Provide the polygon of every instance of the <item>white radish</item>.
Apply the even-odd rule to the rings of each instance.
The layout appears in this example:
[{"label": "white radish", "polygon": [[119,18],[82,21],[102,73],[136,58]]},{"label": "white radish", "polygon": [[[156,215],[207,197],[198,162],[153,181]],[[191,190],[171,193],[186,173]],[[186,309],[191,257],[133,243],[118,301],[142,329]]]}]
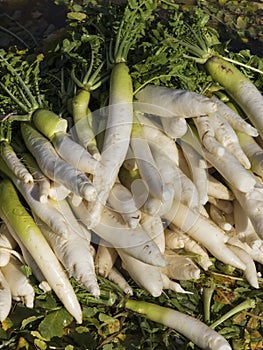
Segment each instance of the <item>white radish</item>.
[{"label": "white radish", "polygon": [[0,322],[2,322],[6,319],[9,314],[11,310],[12,304],[12,296],[11,292],[10,287],[4,275],[0,268],[0,286],[1,284],[0,293]]},{"label": "white radish", "polygon": [[127,188],[120,183],[116,182],[112,188],[109,195],[108,199],[108,203],[116,212],[120,213],[124,220],[131,228],[135,228],[138,224],[140,220],[141,216],[141,212],[136,205],[132,193]]},{"label": "white radish", "polygon": [[117,249],[119,255],[122,261],[123,267],[129,274],[132,279],[137,283],[137,285],[149,292],[153,297],[157,297],[161,295],[163,288],[163,283],[161,273],[159,267],[147,264],[139,260],[138,260],[124,252],[122,249]]},{"label": "white radish", "polygon": [[22,265],[20,261],[11,255],[9,263],[5,266],[1,266],[1,270],[6,280],[9,285],[13,300],[20,301],[30,308],[33,308],[34,304],[35,293],[33,288],[29,280],[21,270]]},{"label": "white radish", "polygon": [[138,92],[135,97],[138,101],[135,108],[146,113],[157,115],[164,117],[178,117],[189,118],[209,114],[216,111],[217,107],[216,103],[207,97],[192,91],[176,89],[178,90],[165,87],[157,86],[149,84]]},{"label": "white radish", "polygon": [[181,203],[174,203],[174,207],[171,211],[167,217],[168,222],[172,222],[172,223],[183,231],[186,232],[195,240],[210,251],[217,259],[225,263],[244,270],[245,266],[243,262],[226,246],[227,238],[223,230],[218,227],[212,220],[210,220]]},{"label": "white radish", "polygon": [[113,267],[112,267],[108,275],[108,279],[113,282],[119,287],[120,287],[123,292],[128,295],[133,295],[133,291],[131,287],[125,279],[117,268]]},{"label": "white radish", "polygon": [[[120,214],[113,211],[108,208],[104,207],[100,223],[95,226],[92,230],[101,238],[110,243],[115,249],[120,248],[137,259],[141,259],[147,263],[161,266],[165,266],[165,261],[159,249],[144,229],[139,225],[134,229],[130,228],[123,220]],[[86,226],[89,222],[89,220],[85,203],[82,203],[76,210],[77,215]]]},{"label": "white radish", "polygon": [[211,98],[217,105],[217,110],[220,115],[226,120],[227,120],[234,130],[243,132],[250,136],[254,137],[258,136],[258,132],[256,128],[255,128],[250,124],[244,120],[244,119],[225,103],[220,100],[214,96]]},{"label": "white radish", "polygon": [[107,242],[102,239],[100,239],[99,243],[95,257],[95,269],[98,274],[103,277],[107,278],[112,268],[113,267],[118,256],[118,254],[115,248],[110,245],[111,244]]},{"label": "white radish", "polygon": [[60,158],[49,141],[29,124],[24,122],[20,124],[23,138],[27,147],[36,159],[41,170],[47,177],[62,184],[72,192],[84,198],[89,201],[94,201],[96,198],[96,190],[86,175]]},{"label": "white radish", "polygon": [[148,303],[143,301],[139,301],[128,299],[125,304],[126,309],[128,309],[143,315],[149,319],[158,323],[160,323],[166,326],[174,329],[185,336],[202,349],[209,350],[232,350],[232,348],[224,337],[199,320],[193,317],[177,311],[173,309],[160,306],[152,303]]},{"label": "white radish", "polygon": [[2,180],[0,183],[0,216],[6,224],[10,232],[15,231],[16,234],[26,247],[41,270],[47,281],[58,297],[62,302],[67,310],[71,313],[78,323],[82,323],[82,312],[75,293],[61,265],[38,227],[33,219],[28,213],[20,201],[13,185],[10,180]]},{"label": "white radish", "polygon": [[61,133],[55,133],[51,141],[55,149],[61,158],[83,173],[94,174],[96,167],[99,166],[99,162],[83,147],[72,139],[69,134]]}]

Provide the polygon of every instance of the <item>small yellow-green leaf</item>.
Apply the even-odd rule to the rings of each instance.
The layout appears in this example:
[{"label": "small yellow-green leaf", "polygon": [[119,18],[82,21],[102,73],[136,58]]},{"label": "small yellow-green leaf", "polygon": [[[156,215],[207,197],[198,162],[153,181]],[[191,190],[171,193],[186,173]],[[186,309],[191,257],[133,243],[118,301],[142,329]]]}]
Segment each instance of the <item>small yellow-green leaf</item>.
[{"label": "small yellow-green leaf", "polygon": [[85,13],[79,12],[69,12],[67,15],[68,19],[74,20],[81,21],[85,20],[87,16],[86,15]]}]

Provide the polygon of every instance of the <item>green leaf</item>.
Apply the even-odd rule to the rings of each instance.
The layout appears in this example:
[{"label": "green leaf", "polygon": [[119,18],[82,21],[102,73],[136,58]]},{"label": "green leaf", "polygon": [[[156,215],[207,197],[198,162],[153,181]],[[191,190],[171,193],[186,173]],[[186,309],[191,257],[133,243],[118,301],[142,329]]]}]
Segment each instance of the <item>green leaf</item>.
[{"label": "green leaf", "polygon": [[33,316],[26,318],[22,321],[21,328],[20,328],[21,330],[26,328],[27,325],[34,322],[35,321],[43,318],[43,315],[39,315],[41,316]]},{"label": "green leaf", "polygon": [[86,15],[85,13],[79,12],[69,12],[67,15],[68,19],[73,20],[81,21],[85,20],[87,16]]},{"label": "green leaf", "polygon": [[62,308],[58,310],[50,313],[49,313],[41,323],[40,323],[38,328],[42,336],[47,339],[51,339],[51,338],[56,336],[58,337],[62,337],[64,333],[64,328],[70,324],[72,322],[73,318],[65,309]]}]

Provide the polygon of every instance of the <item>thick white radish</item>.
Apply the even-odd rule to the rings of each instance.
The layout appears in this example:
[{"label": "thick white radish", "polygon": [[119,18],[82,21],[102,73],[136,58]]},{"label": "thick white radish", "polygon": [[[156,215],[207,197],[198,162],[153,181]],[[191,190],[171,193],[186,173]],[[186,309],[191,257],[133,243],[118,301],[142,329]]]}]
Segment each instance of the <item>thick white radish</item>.
[{"label": "thick white radish", "polygon": [[245,264],[246,268],[244,271],[244,275],[247,280],[251,286],[257,289],[259,288],[258,277],[256,267],[252,258],[246,251],[239,247],[235,245],[229,245],[229,247],[240,259],[244,264]]},{"label": "thick white radish", "polygon": [[228,93],[233,99],[241,108],[261,136],[263,135],[263,121],[262,117],[263,109],[263,97],[261,93],[253,83],[234,65],[218,55],[214,55],[208,59],[205,65],[207,70],[214,80],[224,87]]},{"label": "thick white radish", "polygon": [[177,117],[173,118],[170,118],[160,117],[162,125],[164,131],[170,138],[175,139],[182,137],[187,131],[187,124],[185,118],[181,118]]},{"label": "thick white radish", "polygon": [[163,283],[161,273],[159,267],[147,264],[131,256],[125,252],[121,249],[117,249],[119,255],[122,261],[123,267],[129,274],[131,278],[135,281],[138,286],[144,289],[150,293],[153,297],[157,297],[161,295],[163,288]]},{"label": "thick white radish", "polygon": [[90,207],[90,225],[93,226],[100,221],[100,217],[104,206],[108,198],[111,189],[116,181],[120,167],[124,161],[128,150],[133,120],[133,92],[132,81],[129,73],[129,69],[125,62],[121,62],[114,65],[111,72],[110,82],[109,103],[108,113],[103,145],[101,153],[100,167],[96,168],[93,179],[93,183],[98,193],[98,200],[94,206]]},{"label": "thick white radish", "polygon": [[246,122],[244,118],[243,118],[225,103],[220,100],[214,96],[211,98],[217,105],[217,110],[220,115],[225,119],[227,120],[234,130],[243,132],[250,136],[254,137],[258,136],[258,132],[256,128],[255,128],[250,124]]},{"label": "thick white radish", "polygon": [[119,286],[124,293],[128,295],[133,295],[133,291],[131,287],[125,279],[117,268],[113,267],[112,267],[108,275],[108,279],[113,282],[118,286]]},{"label": "thick white radish", "polygon": [[200,204],[205,205],[208,200],[208,188],[207,179],[208,173],[207,169],[202,165],[205,161],[203,157],[190,145],[182,141],[180,144],[182,148],[183,153],[188,164],[189,168],[191,172],[191,178],[193,182],[197,189],[199,197]]},{"label": "thick white radish", "polygon": [[[22,136],[27,147],[35,158],[40,168],[45,175],[52,180],[62,184],[72,192],[84,198],[89,201],[94,201],[96,198],[96,191],[94,187],[87,176],[83,173],[71,165],[60,158],[54,149],[51,143],[28,123],[23,122],[21,125]],[[70,148],[68,152],[72,152]]]},{"label": "thick white radish", "polygon": [[2,322],[6,319],[9,314],[11,310],[12,304],[12,297],[10,287],[3,274],[0,268],[0,286],[1,284],[0,293],[0,322]]},{"label": "thick white radish", "polygon": [[132,193],[124,186],[120,183],[116,182],[112,188],[109,195],[108,200],[108,204],[116,211],[121,214],[124,220],[131,228],[135,228],[139,223],[141,217],[141,213],[136,204],[133,197]]},{"label": "thick white radish", "polygon": [[55,133],[51,141],[55,149],[61,158],[83,173],[94,174],[96,167],[99,166],[99,162],[83,147],[72,139],[69,134],[61,132],[59,133]]},{"label": "thick white radish", "polygon": [[218,113],[214,113],[210,116],[210,120],[213,127],[216,138],[222,146],[226,148],[229,152],[235,156],[243,167],[250,170],[251,164],[248,158],[240,146],[238,138],[236,133],[229,123]]},{"label": "thick white radish", "polygon": [[173,249],[177,249],[175,245],[178,240],[179,240],[183,243],[183,247],[182,247],[185,251],[196,255],[196,259],[195,259],[199,266],[200,266],[206,271],[212,264],[212,262],[205,248],[203,247],[196,241],[187,234],[181,231],[181,230],[171,223],[169,227],[171,228],[170,230],[166,230],[165,233],[166,244],[167,248]]},{"label": "thick white radish", "polygon": [[22,265],[20,261],[13,256],[11,256],[9,262],[6,266],[1,266],[1,270],[10,288],[13,300],[20,301],[30,308],[33,308],[34,304],[35,293],[33,288],[29,280],[21,270]]},{"label": "thick white radish", "polygon": [[146,182],[151,196],[160,200],[164,202],[169,195],[169,191],[165,188],[165,184],[162,181],[162,177],[153,157],[148,141],[146,139],[137,137],[135,133],[131,138],[130,144],[136,160],[141,178]]},{"label": "thick white radish", "polygon": [[193,261],[192,259],[186,256],[178,254],[171,250],[165,250],[164,256],[167,262],[167,266],[162,268],[161,267],[161,271],[167,275],[170,279],[179,280],[188,280],[199,279],[200,277],[200,270]]},{"label": "thick white radish", "polygon": [[[106,207],[104,207],[100,223],[95,226],[92,230],[101,238],[102,238],[116,248],[120,248],[137,259],[141,259],[147,263],[161,266],[165,266],[165,261],[159,249],[144,229],[139,225],[134,229],[131,228],[125,223],[120,215]],[[77,207],[75,212],[82,222],[87,225],[89,223],[88,212],[86,206],[87,203],[83,202]]]},{"label": "thick white radish", "polygon": [[98,274],[103,277],[107,278],[112,268],[113,267],[118,256],[118,254],[115,248],[110,245],[111,244],[107,242],[102,239],[100,239],[99,243],[95,257],[95,269]]},{"label": "thick white radish", "polygon": [[217,110],[217,105],[209,98],[197,93],[187,90],[174,89],[152,85],[149,84],[138,92],[135,96],[137,100],[135,108],[147,113],[157,115],[164,117],[180,117],[189,118],[209,114]]},{"label": "thick white radish", "polygon": [[212,220],[210,220],[181,203],[174,202],[174,207],[167,216],[168,222],[171,222],[179,228],[184,232],[188,233],[191,237],[203,246],[219,260],[225,263],[244,270],[245,266],[237,256],[226,246],[227,238],[223,230],[218,227]]},{"label": "thick white radish", "polygon": [[78,323],[82,323],[82,312],[75,293],[66,274],[39,228],[33,219],[28,213],[20,201],[13,185],[10,180],[2,180],[0,183],[0,216],[6,224],[10,232],[14,230],[16,234],[26,247],[41,270],[47,281],[53,290],[69,312],[75,318]]},{"label": "thick white radish", "polygon": [[166,326],[174,329],[185,336],[202,349],[209,350],[232,350],[232,348],[224,337],[199,320],[193,317],[170,308],[163,307],[152,303],[148,303],[143,301],[139,301],[128,299],[125,304],[126,309],[128,309],[140,314],[149,319],[158,323],[160,323]]}]

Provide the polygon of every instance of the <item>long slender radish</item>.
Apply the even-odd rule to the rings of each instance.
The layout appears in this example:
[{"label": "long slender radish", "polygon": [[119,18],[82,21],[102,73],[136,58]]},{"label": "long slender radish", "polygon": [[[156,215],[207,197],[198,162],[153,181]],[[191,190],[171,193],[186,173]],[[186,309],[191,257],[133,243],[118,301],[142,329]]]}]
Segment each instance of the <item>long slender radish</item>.
[{"label": "long slender radish", "polygon": [[25,246],[29,251],[41,270],[47,281],[65,307],[80,324],[82,321],[82,314],[80,306],[74,291],[65,273],[39,228],[35,223],[33,219],[28,213],[19,200],[18,196],[15,189],[10,180],[2,180],[0,183],[0,216],[4,221],[8,227],[15,231]]},{"label": "long slender radish", "polygon": [[174,329],[185,336],[189,339],[193,341],[196,345],[203,349],[208,350],[231,350],[231,347],[225,338],[221,335],[215,331],[211,329],[204,323],[199,320],[170,308],[163,307],[152,303],[147,303],[147,302],[128,299],[125,303],[126,308],[144,316],[151,320],[162,324],[166,326]]},{"label": "long slender radish", "polygon": [[98,161],[83,147],[72,139],[69,134],[61,132],[56,132],[52,138],[52,143],[59,156],[74,167],[84,173],[94,174],[96,167],[99,166]]},{"label": "long slender radish", "polygon": [[8,142],[2,141],[0,145],[1,152],[1,156],[7,165],[14,174],[20,179],[26,183],[31,183],[33,182],[33,178],[31,174],[21,161],[17,156],[11,145]]},{"label": "long slender radish", "polygon": [[108,275],[108,279],[113,282],[122,289],[124,293],[131,296],[132,294],[133,296],[133,291],[131,287],[125,279],[117,268],[113,267],[112,267]]},{"label": "long slender radish", "polygon": [[36,161],[33,156],[29,153],[25,153],[25,151],[22,155],[23,160],[26,164],[27,167],[32,175],[35,182],[37,182],[39,190],[39,201],[46,204],[50,190],[50,181],[41,171]]},{"label": "long slender radish", "polygon": [[62,160],[57,154],[48,140],[44,137],[35,129],[31,125],[26,123],[22,123],[21,126],[22,135],[27,147],[36,159],[40,168],[45,175],[52,180],[59,182],[76,194],[79,195],[87,200],[96,200],[96,191],[95,189],[86,175],[75,168],[68,163]]},{"label": "long slender radish", "polygon": [[163,283],[163,287],[164,291],[166,289],[171,290],[177,293],[190,294],[192,294],[192,292],[187,292],[189,291],[184,290],[178,282],[176,282],[168,277],[165,273],[161,272],[161,275]]},{"label": "long slender radish", "polygon": [[[121,216],[117,213],[105,207],[104,207],[100,223],[91,229],[101,238],[102,238],[116,248],[120,248],[128,254],[147,263],[159,266],[165,266],[165,261],[159,249],[144,229],[139,225],[134,229],[130,228],[127,224],[125,224]],[[77,217],[86,225],[89,223],[88,212],[84,203],[81,203],[75,210]]]},{"label": "long slender radish", "polygon": [[0,293],[0,322],[2,322],[6,319],[9,314],[11,310],[12,304],[12,297],[10,287],[3,274],[0,268],[0,282],[1,286]]},{"label": "long slender radish", "polygon": [[252,191],[248,192],[249,193],[244,193],[233,188],[232,189],[239,203],[251,221],[252,224],[256,232],[259,236],[261,238],[263,237],[262,233],[263,225],[263,200],[262,198],[263,188],[262,184],[258,183],[257,183]]},{"label": "long slender radish", "polygon": [[244,271],[244,275],[247,280],[250,284],[253,287],[257,289],[259,288],[259,284],[258,279],[256,267],[252,258],[246,251],[239,247],[235,245],[230,244],[229,247],[240,259],[242,261],[243,261],[246,266],[246,268]]},{"label": "long slender radish", "polygon": [[[225,151],[223,155],[215,157],[213,153],[210,152],[203,148],[202,153],[208,162],[215,167],[218,171],[224,178],[228,182],[235,188],[243,192],[248,192],[253,189],[256,182],[255,178],[244,168],[230,152]],[[183,136],[183,140],[188,143],[194,147],[198,144],[199,145],[198,150],[199,152],[200,145],[199,140],[195,136],[193,132],[189,129],[187,133]],[[239,173],[239,176],[237,178],[236,173]]]},{"label": "long slender radish", "polygon": [[251,163],[251,170],[256,174],[262,177],[263,175],[263,150],[253,137],[242,132],[236,131],[239,140],[239,142],[243,150],[249,159]]},{"label": "long slender radish", "polygon": [[3,163],[2,164],[0,159],[0,165],[1,169],[5,174],[11,178],[14,184],[19,191],[22,195],[33,212],[38,216],[55,232],[59,235],[66,236],[69,234],[69,230],[68,223],[66,219],[54,206],[50,200],[45,203],[39,201],[39,188],[37,183],[31,184],[26,184],[17,178],[13,173],[9,171],[9,168],[5,167]]},{"label": "long slender radish", "polygon": [[227,221],[225,213],[221,210],[216,207],[215,205],[211,204],[210,203],[209,210],[209,214],[211,218],[219,227],[225,231],[229,231],[233,229],[233,226]]},{"label": "long slender radish", "polygon": [[236,133],[227,120],[226,120],[218,113],[214,113],[210,116],[210,120],[215,131],[215,136],[222,146],[226,148],[230,153],[234,155],[239,162],[247,169],[250,169],[251,165],[249,160],[244,152],[241,147]]},{"label": "long slender radish", "polygon": [[181,117],[188,118],[202,115],[206,115],[216,111],[217,109],[216,103],[207,97],[188,90],[176,90],[162,86],[148,85],[138,92],[135,97],[137,98],[136,108],[144,112],[165,117]]},{"label": "long slender radish", "polygon": [[204,160],[202,156],[190,145],[182,141],[180,144],[182,148],[183,153],[186,159],[189,166],[189,168],[191,172],[191,178],[197,189],[199,197],[200,204],[205,205],[208,200],[208,182],[207,184],[208,171],[202,165],[202,164]]},{"label": "long slender radish", "polygon": [[33,308],[34,304],[35,293],[33,288],[29,280],[21,270],[22,265],[20,261],[14,257],[12,255],[9,262],[6,266],[1,266],[1,270],[6,280],[10,287],[12,298],[17,301],[22,301],[28,308]]},{"label": "long slender radish", "polygon": [[229,104],[223,102],[214,96],[213,95],[212,100],[216,102],[217,106],[217,110],[220,115],[226,120],[227,120],[234,130],[237,131],[245,133],[250,136],[254,137],[258,136],[258,132],[257,129],[243,119],[236,111],[231,108],[230,108]]},{"label": "long slender radish", "polygon": [[188,207],[181,203],[174,203],[174,209],[166,215],[167,220],[186,232],[194,239],[205,247],[218,259],[225,263],[244,270],[245,266],[243,262],[226,246],[227,238],[223,230],[220,229],[213,221],[208,219],[200,214],[192,210]]}]

